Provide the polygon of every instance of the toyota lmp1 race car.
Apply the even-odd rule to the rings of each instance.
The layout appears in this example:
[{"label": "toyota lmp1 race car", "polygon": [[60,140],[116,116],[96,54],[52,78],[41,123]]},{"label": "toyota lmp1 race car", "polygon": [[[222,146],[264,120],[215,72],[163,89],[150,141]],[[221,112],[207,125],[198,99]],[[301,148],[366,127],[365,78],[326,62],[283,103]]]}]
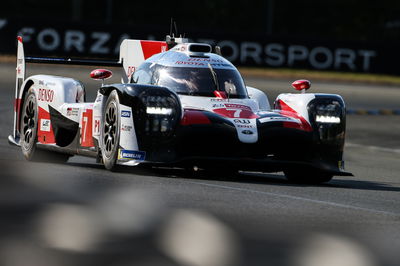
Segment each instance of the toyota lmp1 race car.
[{"label": "toyota lmp1 race car", "polygon": [[[14,132],[9,138],[10,143],[21,147],[24,157],[28,160],[42,160],[48,158],[66,161],[71,155],[93,156],[108,169],[113,170],[118,165],[134,166],[141,164],[226,171],[236,171],[283,172],[289,181],[319,183],[329,181],[335,175],[352,175],[344,171],[343,152],[345,137],[345,104],[340,95],[304,93],[311,86],[308,80],[295,81],[292,85],[299,93],[280,94],[271,107],[265,94],[258,89],[246,86],[238,70],[227,60],[222,57],[219,49],[200,43],[188,43],[186,39],[167,36],[167,41],[124,40],[121,44],[119,61],[82,60],[36,57],[25,57],[22,38],[18,36],[17,71],[15,99]],[[97,69],[91,72],[91,78],[102,80],[95,102],[85,102],[85,89],[83,84],[75,79],[50,75],[36,75],[25,78],[25,63],[38,63],[107,66],[114,67],[118,66],[124,69],[120,84],[104,84],[104,80],[112,75],[111,70]]]}]

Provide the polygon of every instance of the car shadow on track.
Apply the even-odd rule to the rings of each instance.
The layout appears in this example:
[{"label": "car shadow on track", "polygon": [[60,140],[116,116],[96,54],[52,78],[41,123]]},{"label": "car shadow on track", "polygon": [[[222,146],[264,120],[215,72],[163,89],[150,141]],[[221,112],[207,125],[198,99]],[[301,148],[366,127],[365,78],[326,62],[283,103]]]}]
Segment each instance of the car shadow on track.
[{"label": "car shadow on track", "polygon": [[[305,184],[293,183],[286,180],[283,174],[260,173],[258,172],[243,172],[236,174],[225,174],[202,171],[189,171],[179,168],[158,168],[140,165],[141,166],[131,167],[120,166],[113,172],[116,174],[132,174],[138,176],[152,176],[190,180],[217,181],[235,183],[244,183],[266,185],[300,187],[319,187],[363,190],[382,191],[387,191],[400,192],[400,186],[393,186],[389,184],[376,182],[350,179],[340,179],[334,177],[331,182],[320,184]],[[102,164],[94,164],[71,162],[67,164],[76,167],[89,168],[107,171]]]},{"label": "car shadow on track", "polygon": [[400,184],[396,184],[397,186],[392,185],[387,183],[382,183],[369,181],[357,180],[346,180],[340,179],[342,180],[338,180],[332,179],[334,180],[327,184],[329,186],[337,188],[351,189],[364,190],[385,191],[400,192]]}]

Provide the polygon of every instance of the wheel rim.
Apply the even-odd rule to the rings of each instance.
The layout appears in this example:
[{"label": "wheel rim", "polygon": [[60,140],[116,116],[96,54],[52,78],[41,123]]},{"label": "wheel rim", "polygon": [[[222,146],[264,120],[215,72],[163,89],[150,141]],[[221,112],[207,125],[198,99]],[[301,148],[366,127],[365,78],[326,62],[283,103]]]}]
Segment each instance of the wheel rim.
[{"label": "wheel rim", "polygon": [[117,118],[118,120],[117,113],[117,107],[115,103],[116,102],[111,102],[107,107],[105,114],[103,133],[104,155],[108,158],[110,158],[113,154],[114,149],[115,151],[115,146],[118,145],[117,140],[117,127],[118,123]]},{"label": "wheel rim", "polygon": [[36,102],[34,97],[30,97],[29,99],[28,97],[27,103],[25,106],[23,118],[22,137],[23,135],[24,146],[27,147],[31,146],[34,142],[34,133],[36,126]]}]

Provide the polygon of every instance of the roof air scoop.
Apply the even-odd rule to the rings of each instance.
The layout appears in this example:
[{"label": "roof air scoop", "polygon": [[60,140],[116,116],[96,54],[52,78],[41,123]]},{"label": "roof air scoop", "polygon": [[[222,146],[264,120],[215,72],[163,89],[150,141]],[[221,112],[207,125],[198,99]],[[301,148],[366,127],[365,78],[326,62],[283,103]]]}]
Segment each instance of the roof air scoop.
[{"label": "roof air scoop", "polygon": [[208,44],[189,44],[188,51],[194,53],[211,53],[212,49],[212,47]]}]

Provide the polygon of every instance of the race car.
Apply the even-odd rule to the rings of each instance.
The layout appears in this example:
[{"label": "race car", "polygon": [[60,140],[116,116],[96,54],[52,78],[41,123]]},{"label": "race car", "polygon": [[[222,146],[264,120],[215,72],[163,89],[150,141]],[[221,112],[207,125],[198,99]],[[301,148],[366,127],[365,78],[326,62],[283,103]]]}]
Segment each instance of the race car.
[{"label": "race car", "polygon": [[[10,143],[21,147],[24,157],[28,160],[51,160],[65,161],[74,154],[94,157],[109,170],[115,170],[118,165],[135,166],[141,164],[235,172],[241,171],[278,172],[283,171],[287,179],[297,182],[317,183],[328,182],[335,175],[344,176],[352,174],[344,171],[343,150],[345,138],[346,117],[345,104],[341,95],[306,93],[312,84],[307,80],[294,81],[292,85],[298,92],[279,94],[271,108],[266,94],[260,90],[245,85],[243,78],[235,66],[221,55],[220,50],[204,43],[189,43],[186,39],[167,36],[167,41],[125,40],[121,43],[119,61],[80,60],[59,58],[25,57],[22,38],[18,36],[17,67],[15,101],[14,132],[9,138]],[[25,78],[25,63],[65,64],[122,67],[123,71],[120,84],[105,84],[105,80],[113,74],[108,69],[95,69],[89,75],[94,79],[102,80],[95,102],[85,102],[85,87],[79,80],[51,75],[36,75]]]}]

